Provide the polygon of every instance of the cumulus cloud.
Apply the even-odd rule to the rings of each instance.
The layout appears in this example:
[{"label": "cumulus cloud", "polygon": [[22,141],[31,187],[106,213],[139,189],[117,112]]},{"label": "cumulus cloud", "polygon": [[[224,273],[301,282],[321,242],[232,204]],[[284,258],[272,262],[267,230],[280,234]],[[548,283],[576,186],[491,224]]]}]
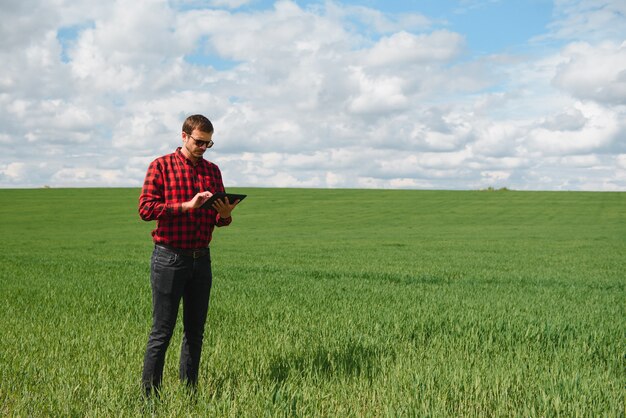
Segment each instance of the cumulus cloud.
[{"label": "cumulus cloud", "polygon": [[360,68],[353,69],[353,81],[356,86],[355,97],[349,100],[348,110],[355,113],[366,113],[376,114],[385,113],[401,110],[405,108],[409,105],[409,100],[404,94],[404,85],[405,81],[401,78],[392,76],[382,76],[374,77],[366,75]]},{"label": "cumulus cloud", "polygon": [[27,172],[26,164],[22,162],[12,162],[5,166],[4,168],[0,169],[0,174],[1,174],[9,179],[9,181],[16,181],[23,180]]},{"label": "cumulus cloud", "polygon": [[212,0],[208,3],[212,6],[217,7],[225,7],[231,9],[235,9],[247,4],[248,4],[252,1],[250,0]]},{"label": "cumulus cloud", "polygon": [[624,16],[626,16],[626,4],[620,0],[556,0],[554,7],[555,19],[549,24],[550,32],[544,36],[567,40],[588,39],[595,43],[603,41],[607,38],[618,39],[624,37]]},{"label": "cumulus cloud", "polygon": [[416,31],[428,29],[434,24],[433,20],[422,14],[416,13],[391,14],[367,7],[356,5],[344,5],[339,2],[328,1],[324,2],[325,14],[329,19],[341,21],[343,26],[353,31],[359,31],[354,27],[359,25],[367,28],[370,32],[385,34],[407,30]]},{"label": "cumulus cloud", "polygon": [[563,89],[577,98],[584,100],[593,100],[600,103],[620,105],[626,104],[626,40],[619,45],[612,42],[606,42],[596,45],[591,45],[585,42],[579,43],[572,43],[565,48],[562,53],[566,60],[558,69],[554,81],[555,85]]},{"label": "cumulus cloud", "polygon": [[572,126],[566,120],[564,126],[551,126],[550,130],[542,124],[531,129],[525,146],[528,151],[542,155],[574,155],[602,150],[609,146],[615,141],[621,139],[621,129],[619,118],[616,112],[612,112],[592,103],[584,105],[580,104],[578,111],[583,119],[588,121],[581,124],[579,129],[575,130],[568,129]]},{"label": "cumulus cloud", "polygon": [[440,30],[430,34],[420,35],[415,35],[402,31],[381,39],[367,52],[364,63],[370,66],[377,66],[439,62],[437,61],[445,62],[451,60],[461,52],[464,42],[462,36],[456,33]]},{"label": "cumulus cloud", "polygon": [[228,186],[431,188],[464,189],[499,185],[522,189],[626,189],[626,106],[626,52],[623,2],[594,0],[556,0],[554,22],[531,45],[549,45],[535,53],[473,55],[466,36],[438,20],[418,13],[399,14],[333,1],[310,3],[280,0],[265,8],[248,0],[152,0],[72,3],[68,0],[27,0],[1,4],[0,47],[0,186],[139,186],[150,160],[179,146],[181,124],[187,114],[204,113],[214,122],[216,146],[206,155],[220,165]]},{"label": "cumulus cloud", "polygon": [[545,129],[552,131],[579,131],[584,127],[588,120],[581,111],[580,109],[574,108],[546,118],[540,126]]}]

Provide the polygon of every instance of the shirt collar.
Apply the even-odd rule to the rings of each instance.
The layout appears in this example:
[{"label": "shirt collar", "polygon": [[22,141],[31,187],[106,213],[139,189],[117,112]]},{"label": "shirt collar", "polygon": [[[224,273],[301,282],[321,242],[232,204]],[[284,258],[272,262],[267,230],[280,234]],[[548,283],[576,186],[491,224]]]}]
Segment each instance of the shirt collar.
[{"label": "shirt collar", "polygon": [[194,167],[201,163],[203,159],[197,162],[195,162],[185,156],[182,152],[182,147],[178,147],[175,152],[175,155],[179,158],[185,163],[194,166]]}]

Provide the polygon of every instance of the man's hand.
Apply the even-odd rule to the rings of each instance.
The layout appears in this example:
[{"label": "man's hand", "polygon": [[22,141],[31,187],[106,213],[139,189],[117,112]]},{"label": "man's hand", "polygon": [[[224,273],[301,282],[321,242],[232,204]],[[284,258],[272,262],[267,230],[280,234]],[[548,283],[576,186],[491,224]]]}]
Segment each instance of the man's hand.
[{"label": "man's hand", "polygon": [[186,212],[192,209],[198,208],[204,204],[213,194],[208,191],[204,191],[206,192],[201,192],[196,194],[190,201],[182,203],[183,212]]},{"label": "man's hand", "polygon": [[220,199],[216,200],[213,204],[213,208],[217,210],[219,214],[221,219],[229,218],[236,205],[240,202],[237,199],[234,203],[230,204],[228,197],[225,197],[225,202]]}]

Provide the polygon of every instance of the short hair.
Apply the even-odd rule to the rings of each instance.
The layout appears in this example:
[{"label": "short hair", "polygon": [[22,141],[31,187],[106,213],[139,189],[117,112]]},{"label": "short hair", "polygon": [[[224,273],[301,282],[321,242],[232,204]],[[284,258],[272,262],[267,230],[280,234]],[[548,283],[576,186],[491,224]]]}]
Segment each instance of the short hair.
[{"label": "short hair", "polygon": [[212,124],[210,120],[202,115],[198,114],[194,115],[188,116],[185,120],[183,124],[182,131],[190,135],[196,129],[202,132],[213,133],[214,129]]}]

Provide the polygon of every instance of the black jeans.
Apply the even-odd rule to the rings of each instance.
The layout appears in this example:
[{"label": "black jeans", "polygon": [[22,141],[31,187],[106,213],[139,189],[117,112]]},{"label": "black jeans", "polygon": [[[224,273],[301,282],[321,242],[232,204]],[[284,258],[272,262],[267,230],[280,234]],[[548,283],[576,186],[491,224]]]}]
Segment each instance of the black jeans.
[{"label": "black jeans", "polygon": [[180,301],[183,300],[183,335],[180,359],[180,379],[193,386],[197,383],[202,344],[212,282],[211,262],[210,253],[200,258],[182,255],[160,246],[155,246],[151,260],[151,280],[153,313],[152,326],[147,345],[144,361],[142,383],[147,395],[161,385],[166,352],[176,323]]}]

